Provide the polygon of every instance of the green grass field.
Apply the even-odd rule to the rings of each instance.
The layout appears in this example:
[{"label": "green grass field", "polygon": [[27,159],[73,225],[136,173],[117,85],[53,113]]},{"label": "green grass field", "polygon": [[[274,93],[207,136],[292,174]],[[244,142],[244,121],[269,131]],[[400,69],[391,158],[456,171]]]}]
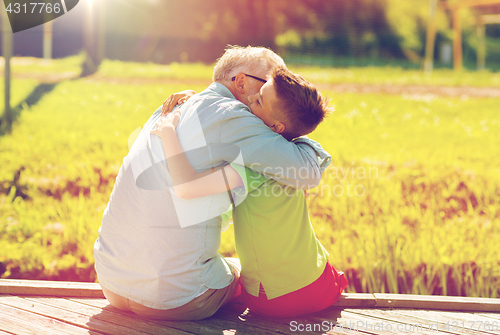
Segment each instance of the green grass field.
[{"label": "green grass field", "polygon": [[[348,292],[382,292],[500,297],[500,133],[499,98],[444,98],[434,97],[346,94],[325,91],[336,111],[310,136],[322,144],[332,155],[333,163],[325,173],[321,185],[309,194],[310,215],[318,237],[329,252],[331,264],[346,272],[350,281]],[[31,106],[21,103],[37,85],[36,79],[15,79],[13,83],[13,105],[22,105],[23,109],[11,133],[0,137],[0,272],[3,278],[59,279],[93,281],[93,244],[122,159],[127,154],[129,137],[171,93],[190,88],[199,91],[209,83],[212,71],[211,66],[184,64],[159,65],[105,61],[94,78],[61,81]],[[467,73],[458,75],[446,70],[435,71],[430,77],[413,70],[405,71],[397,68],[329,69],[296,67],[292,69],[314,83],[341,83],[496,86],[500,85],[499,73]],[[79,57],[47,62],[48,73],[77,72]],[[37,59],[23,62],[19,60],[12,73],[30,74],[38,69]],[[232,229],[224,233],[220,252],[227,256],[234,255]]]}]

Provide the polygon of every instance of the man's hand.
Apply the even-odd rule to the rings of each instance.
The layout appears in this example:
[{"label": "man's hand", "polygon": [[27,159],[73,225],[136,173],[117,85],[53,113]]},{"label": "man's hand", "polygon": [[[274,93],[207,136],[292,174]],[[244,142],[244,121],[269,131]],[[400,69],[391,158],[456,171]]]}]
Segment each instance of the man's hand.
[{"label": "man's hand", "polygon": [[156,127],[155,129],[150,131],[151,134],[156,135],[161,138],[164,135],[168,132],[171,131],[175,132],[176,129],[180,119],[181,113],[179,109],[176,110],[176,111],[172,113],[168,113],[167,117],[162,117],[159,122],[156,123]]},{"label": "man's hand", "polygon": [[165,100],[163,104],[161,116],[165,116],[173,110],[175,106],[180,105],[183,103],[196,93],[195,91],[191,90],[186,90],[181,92],[175,93],[171,95]]}]

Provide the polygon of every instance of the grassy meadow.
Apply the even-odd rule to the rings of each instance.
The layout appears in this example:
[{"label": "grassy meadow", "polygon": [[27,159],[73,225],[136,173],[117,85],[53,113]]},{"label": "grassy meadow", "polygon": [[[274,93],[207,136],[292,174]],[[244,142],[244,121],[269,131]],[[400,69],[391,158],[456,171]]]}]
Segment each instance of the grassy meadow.
[{"label": "grassy meadow", "polygon": [[[324,89],[336,111],[310,137],[318,141],[331,153],[333,160],[319,187],[311,191],[308,199],[312,223],[319,238],[330,254],[330,262],[349,276],[348,292],[379,292],[500,297],[500,131],[499,98],[451,98],[411,95],[340,94]],[[23,100],[36,90],[43,74],[78,74],[79,56],[59,60],[16,59],[13,65],[12,105],[19,106],[20,114],[11,132],[0,137],[0,278],[19,278],[94,281],[93,260],[93,244],[121,162],[128,150],[128,138],[171,93],[190,88],[199,91],[210,83],[212,67],[198,64],[159,65],[105,61],[95,76],[78,79],[61,79],[29,104]],[[500,86],[500,74],[484,72],[456,74],[447,70],[434,71],[430,77],[417,71],[394,68],[367,68],[327,69],[308,67],[291,67],[313,83],[330,84],[338,83],[466,86]],[[221,253],[226,256],[235,255],[232,229],[222,236]]]}]

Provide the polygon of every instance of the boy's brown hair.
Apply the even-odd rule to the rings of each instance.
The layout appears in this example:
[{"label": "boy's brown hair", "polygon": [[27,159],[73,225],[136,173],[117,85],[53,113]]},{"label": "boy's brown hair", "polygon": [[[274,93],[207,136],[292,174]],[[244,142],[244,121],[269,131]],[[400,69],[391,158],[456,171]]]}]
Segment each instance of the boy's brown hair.
[{"label": "boy's brown hair", "polygon": [[278,67],[273,70],[271,75],[276,93],[277,101],[273,104],[271,116],[285,124],[285,130],[280,134],[288,140],[311,133],[324,119],[331,111],[328,107],[328,102],[315,87],[301,76],[293,73],[284,67]]}]

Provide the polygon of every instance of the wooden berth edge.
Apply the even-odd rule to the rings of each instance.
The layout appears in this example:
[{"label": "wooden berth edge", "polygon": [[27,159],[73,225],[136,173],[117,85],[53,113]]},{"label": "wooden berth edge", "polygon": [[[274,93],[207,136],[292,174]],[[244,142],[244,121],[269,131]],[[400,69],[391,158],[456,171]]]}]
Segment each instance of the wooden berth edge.
[{"label": "wooden berth edge", "polygon": [[51,296],[64,297],[95,298],[104,298],[101,287],[98,283],[77,282],[57,281],[31,280],[0,279],[0,294],[21,295]]},{"label": "wooden berth edge", "polygon": [[500,312],[500,299],[492,298],[465,297],[457,296],[445,296],[423,295],[397,294],[389,294],[373,293],[374,296],[377,302],[376,308],[400,308],[423,309],[442,310],[465,311],[488,312]]},{"label": "wooden berth edge", "polygon": [[[417,295],[403,294],[395,294],[375,293],[371,294],[361,293],[342,293],[341,297],[331,306],[335,308],[398,308],[421,309],[465,311],[484,312],[500,312],[500,299],[452,296]],[[31,280],[0,279],[0,294],[19,295],[45,296],[66,297],[91,298],[104,298],[100,285],[98,283],[55,281]]]}]

